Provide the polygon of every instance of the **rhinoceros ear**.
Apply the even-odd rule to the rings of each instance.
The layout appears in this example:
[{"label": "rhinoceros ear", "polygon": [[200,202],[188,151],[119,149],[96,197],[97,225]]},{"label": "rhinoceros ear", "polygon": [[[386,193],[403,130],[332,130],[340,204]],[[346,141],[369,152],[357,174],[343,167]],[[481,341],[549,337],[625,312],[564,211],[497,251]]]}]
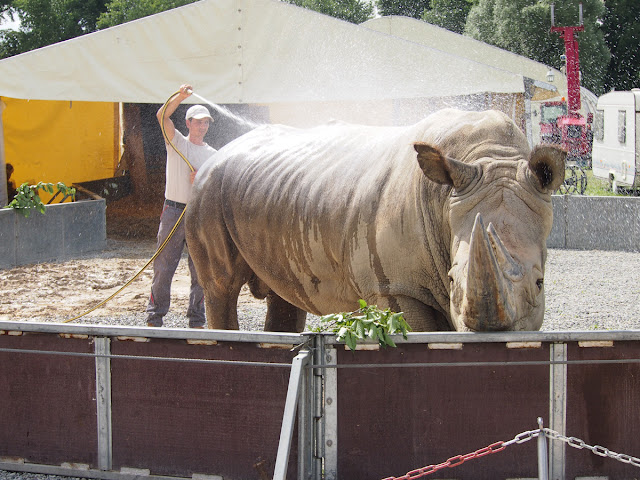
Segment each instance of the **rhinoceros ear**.
[{"label": "rhinoceros ear", "polygon": [[549,145],[539,145],[532,150],[529,160],[529,169],[534,175],[538,183],[538,187],[543,191],[552,192],[558,189],[564,180],[565,172],[565,163],[567,152],[555,146]]},{"label": "rhinoceros ear", "polygon": [[473,165],[469,165],[451,158],[445,157],[438,148],[427,143],[419,142],[415,142],[414,147],[418,154],[417,160],[425,176],[436,183],[453,186],[456,190],[460,191],[469,186],[472,182],[479,174],[479,167]]}]

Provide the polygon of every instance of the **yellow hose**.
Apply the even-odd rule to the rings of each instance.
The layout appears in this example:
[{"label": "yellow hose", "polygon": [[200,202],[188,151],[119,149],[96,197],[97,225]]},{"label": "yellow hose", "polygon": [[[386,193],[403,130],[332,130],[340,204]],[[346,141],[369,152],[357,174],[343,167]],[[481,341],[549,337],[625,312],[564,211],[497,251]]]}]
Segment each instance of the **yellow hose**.
[{"label": "yellow hose", "polygon": [[[63,323],[69,323],[74,321],[101,307],[103,305],[115,297],[141,275],[144,270],[154,261],[164,248],[173,235],[178,226],[182,220],[186,209],[183,209],[177,221],[167,237],[154,254],[142,268],[118,290],[110,296],[90,309],[74,317],[64,321]],[[181,91],[177,91],[168,98],[163,107],[161,117],[161,128],[163,136],[167,144],[171,146],[176,153],[185,161],[192,173],[195,170],[186,157],[179,151],[168,137],[165,130],[164,121],[166,109],[169,103]]]}]

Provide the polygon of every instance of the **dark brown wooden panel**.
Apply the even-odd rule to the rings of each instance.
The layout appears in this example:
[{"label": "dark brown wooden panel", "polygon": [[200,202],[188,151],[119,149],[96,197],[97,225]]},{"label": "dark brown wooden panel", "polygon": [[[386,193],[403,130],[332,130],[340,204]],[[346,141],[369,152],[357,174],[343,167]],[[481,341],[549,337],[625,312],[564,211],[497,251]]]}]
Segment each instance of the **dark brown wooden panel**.
[{"label": "dark brown wooden panel", "polygon": [[[149,468],[152,474],[186,476],[198,473],[222,475],[225,480],[262,480],[261,470],[270,478],[273,474],[290,372],[287,367],[244,366],[121,359],[112,359],[113,456],[114,470],[122,467]],[[197,358],[265,362],[290,363],[297,352],[279,349],[260,349],[255,344],[229,343],[214,345],[190,345],[180,340],[151,339],[148,343],[112,341],[113,355],[141,355],[176,358]],[[296,479],[297,450],[294,443],[287,478]]]},{"label": "dark brown wooden panel", "polygon": [[[640,426],[640,363],[589,364],[568,365],[567,371],[568,379],[566,435],[581,439],[590,446],[599,445],[611,450],[640,458],[640,437],[638,433]],[[598,456],[586,449],[577,449],[566,446],[567,462],[566,471],[568,480],[580,476],[607,476],[611,479],[624,480],[638,479],[640,473],[638,468],[609,458]],[[636,359],[640,358],[640,347],[637,342],[615,342],[613,347],[582,348],[577,342],[568,344],[568,360],[593,360]]]},{"label": "dark brown wooden panel", "polygon": [[[498,365],[492,366],[338,369],[338,477],[353,480],[360,480],[400,476],[414,469],[441,463],[454,456],[469,453],[499,441],[508,441],[521,432],[537,429],[536,417],[547,418],[549,409],[549,365],[527,366]],[[409,344],[377,352],[338,350],[338,364],[358,363],[363,364],[400,363],[549,361],[549,345],[528,349],[508,349],[504,343],[484,344],[465,344],[461,350],[429,350],[426,345]],[[446,469],[436,474],[436,478],[491,480],[502,478],[537,477],[537,452],[535,439],[524,444],[510,446],[504,451],[469,461],[453,469]]]},{"label": "dark brown wooden panel", "polygon": [[[95,391],[95,361],[93,357],[79,357],[45,354],[0,352],[0,456],[18,457],[25,458],[27,462],[54,465],[59,465],[64,462],[80,462],[95,467],[97,460],[97,433]],[[63,338],[55,334],[25,334],[18,336],[0,334],[0,348],[20,349],[44,351],[94,353],[91,339]]]}]

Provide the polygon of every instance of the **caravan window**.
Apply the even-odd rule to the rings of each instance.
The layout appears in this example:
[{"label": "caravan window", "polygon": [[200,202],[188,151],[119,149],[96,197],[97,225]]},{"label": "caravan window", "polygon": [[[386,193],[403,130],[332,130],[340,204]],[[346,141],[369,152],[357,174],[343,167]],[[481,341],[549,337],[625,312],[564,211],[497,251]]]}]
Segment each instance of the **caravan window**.
[{"label": "caravan window", "polygon": [[626,110],[618,110],[618,141],[622,144],[626,143]]},{"label": "caravan window", "polygon": [[594,121],[594,136],[598,141],[603,141],[604,137],[604,110],[596,110]]}]

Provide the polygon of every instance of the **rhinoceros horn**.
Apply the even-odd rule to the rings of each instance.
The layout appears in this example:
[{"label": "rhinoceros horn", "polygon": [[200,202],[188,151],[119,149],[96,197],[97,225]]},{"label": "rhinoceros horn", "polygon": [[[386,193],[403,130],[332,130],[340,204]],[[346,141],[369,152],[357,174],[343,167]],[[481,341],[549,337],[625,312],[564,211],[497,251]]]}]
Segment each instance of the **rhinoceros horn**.
[{"label": "rhinoceros horn", "polygon": [[516,318],[516,309],[513,288],[513,282],[523,277],[522,267],[514,260],[500,239],[492,223],[486,230],[481,214],[477,213],[470,240],[468,269],[465,295],[464,320],[468,327],[476,331],[499,330],[507,330],[512,326]]}]

